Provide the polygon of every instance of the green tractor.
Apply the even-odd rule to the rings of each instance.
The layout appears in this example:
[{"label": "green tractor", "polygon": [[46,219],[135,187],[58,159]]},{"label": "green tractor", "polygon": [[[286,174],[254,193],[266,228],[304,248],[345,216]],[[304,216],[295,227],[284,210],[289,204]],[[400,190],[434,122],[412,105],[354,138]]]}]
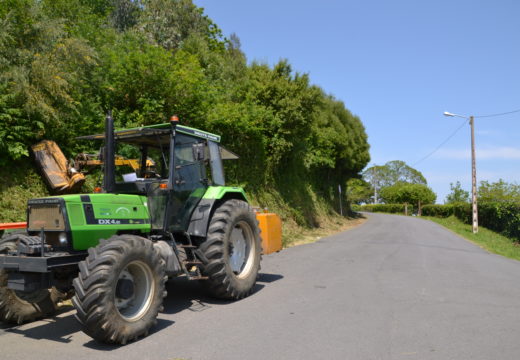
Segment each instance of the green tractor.
[{"label": "green tractor", "polygon": [[[87,140],[104,140],[103,160],[104,164],[103,187],[90,194],[67,195],[29,200],[27,210],[27,232],[3,236],[0,242],[0,321],[22,324],[49,315],[57,308],[58,302],[71,297],[84,332],[99,342],[122,344],[146,335],[154,324],[166,293],[165,284],[169,277],[184,276],[191,280],[200,280],[212,295],[225,299],[240,299],[252,293],[260,267],[261,244],[257,220],[242,188],[225,186],[222,159],[237,157],[219,145],[220,136],[180,125],[176,116],[168,123],[124,130],[114,131],[112,117],[107,115],[104,134],[80,137]],[[140,170],[123,175],[115,165],[116,146],[126,151],[140,154]],[[152,158],[157,166],[153,170],[146,164]]]}]

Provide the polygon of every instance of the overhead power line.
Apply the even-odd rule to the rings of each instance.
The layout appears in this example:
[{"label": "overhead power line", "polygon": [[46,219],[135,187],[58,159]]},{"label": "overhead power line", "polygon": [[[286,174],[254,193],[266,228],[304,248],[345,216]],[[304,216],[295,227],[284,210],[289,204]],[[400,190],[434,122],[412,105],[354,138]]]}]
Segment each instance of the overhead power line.
[{"label": "overhead power line", "polygon": [[502,113],[492,114],[488,115],[474,116],[474,118],[480,118],[493,117],[506,115],[514,113],[516,113],[520,112],[520,109],[516,110],[515,110],[507,112]]},{"label": "overhead power line", "polygon": [[[454,136],[455,136],[458,131],[464,126],[469,119],[470,118],[468,118],[464,116],[455,115],[456,116],[465,118],[464,122],[451,134],[431,152],[413,164],[412,166],[414,166],[420,163],[425,160],[431,156],[435,153]],[[501,116],[520,112],[520,109],[515,110],[501,113],[499,113],[486,115],[474,116],[474,118],[484,118]],[[449,115],[449,116],[453,116],[454,115]]]},{"label": "overhead power line", "polygon": [[452,133],[442,142],[431,152],[413,164],[412,167],[414,167],[421,162],[425,160],[431,156],[436,152],[453,137],[457,134],[468,121],[468,119],[465,119],[456,130]]}]

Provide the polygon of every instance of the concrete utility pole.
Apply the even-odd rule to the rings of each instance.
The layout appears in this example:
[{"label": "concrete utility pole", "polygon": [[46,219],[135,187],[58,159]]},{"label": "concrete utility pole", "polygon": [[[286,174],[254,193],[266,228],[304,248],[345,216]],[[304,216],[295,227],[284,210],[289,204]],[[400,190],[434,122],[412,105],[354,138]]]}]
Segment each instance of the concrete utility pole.
[{"label": "concrete utility pole", "polygon": [[478,233],[478,218],[477,195],[476,165],[475,145],[474,128],[474,116],[469,116],[469,117],[451,113],[447,112],[443,112],[445,116],[465,118],[463,119],[469,119],[471,130],[471,145],[472,167],[472,229],[474,234]]},{"label": "concrete utility pole", "polygon": [[477,194],[476,171],[476,163],[475,148],[474,125],[474,116],[470,116],[471,136],[471,142],[472,164],[472,226],[474,234],[478,233],[478,219],[477,198]]}]

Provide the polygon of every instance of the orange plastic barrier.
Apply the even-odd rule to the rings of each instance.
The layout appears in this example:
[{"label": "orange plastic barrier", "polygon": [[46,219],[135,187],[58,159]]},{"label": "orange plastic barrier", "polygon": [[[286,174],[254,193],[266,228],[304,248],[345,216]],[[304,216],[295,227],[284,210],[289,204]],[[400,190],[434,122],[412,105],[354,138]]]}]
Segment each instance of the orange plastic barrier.
[{"label": "orange plastic barrier", "polygon": [[263,254],[268,254],[282,250],[282,225],[281,220],[276,214],[272,213],[257,213],[256,216],[259,222],[259,226],[261,231]]},{"label": "orange plastic barrier", "polygon": [[15,223],[0,223],[0,230],[15,229],[22,229],[27,227],[27,223],[25,222],[19,222]]}]

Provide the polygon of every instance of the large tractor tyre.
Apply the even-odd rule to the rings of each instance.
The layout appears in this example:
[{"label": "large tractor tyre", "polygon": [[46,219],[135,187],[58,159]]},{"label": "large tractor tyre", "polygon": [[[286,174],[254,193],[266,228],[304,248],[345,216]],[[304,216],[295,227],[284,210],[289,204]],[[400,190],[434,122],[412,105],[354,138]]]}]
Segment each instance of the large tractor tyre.
[{"label": "large tractor tyre", "polygon": [[[55,288],[38,290],[31,292],[24,292],[13,290],[8,288],[8,274],[2,269],[0,272],[0,321],[11,323],[20,324],[36,320],[53,314],[56,310],[60,301],[66,298],[66,294],[62,293]],[[15,250],[18,242],[31,242],[31,237],[25,234],[19,233],[5,235],[0,240],[0,254],[5,254],[9,251]]]},{"label": "large tractor tyre", "polygon": [[115,344],[125,344],[147,334],[150,328],[155,325],[158,312],[162,310],[163,299],[166,295],[165,284],[167,279],[164,261],[149,239],[133,235],[117,235],[105,240],[101,240],[97,247],[89,249],[87,258],[79,263],[79,275],[73,282],[75,293],[72,301],[77,311],[76,317],[82,325],[85,333],[100,342]]},{"label": "large tractor tyre", "polygon": [[261,243],[258,222],[254,213],[248,204],[244,201],[233,199],[223,203],[215,210],[208,229],[207,238],[201,245],[200,249],[207,261],[203,266],[203,272],[208,278],[207,282],[209,290],[215,297],[236,300],[248,296],[253,290],[260,267],[261,253]]}]

